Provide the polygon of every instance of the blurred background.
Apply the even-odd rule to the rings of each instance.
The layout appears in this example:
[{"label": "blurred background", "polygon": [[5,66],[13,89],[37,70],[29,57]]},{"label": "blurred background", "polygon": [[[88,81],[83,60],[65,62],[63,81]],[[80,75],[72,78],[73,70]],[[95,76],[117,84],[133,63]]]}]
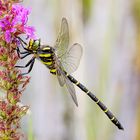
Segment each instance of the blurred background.
[{"label": "blurred background", "polygon": [[[73,75],[77,79],[89,89],[110,109],[123,125],[124,131],[119,130],[107,117],[94,102],[79,89],[75,86],[79,105],[77,109],[66,89],[60,87],[56,77],[50,74],[48,69],[37,60],[31,73],[30,72],[31,79],[30,83],[24,93],[22,103],[30,106],[31,113],[24,118],[22,123],[25,133],[29,140],[140,140],[140,78],[140,4],[140,0],[24,0],[24,5],[31,8],[32,10],[29,20],[29,24],[35,27],[37,36],[41,38],[42,44],[47,44],[53,46],[56,40],[59,30],[62,17],[66,17],[69,23],[70,37],[70,45],[76,42],[80,43],[83,47],[83,54],[79,68]],[[25,64],[29,58],[28,58],[20,63]]]}]

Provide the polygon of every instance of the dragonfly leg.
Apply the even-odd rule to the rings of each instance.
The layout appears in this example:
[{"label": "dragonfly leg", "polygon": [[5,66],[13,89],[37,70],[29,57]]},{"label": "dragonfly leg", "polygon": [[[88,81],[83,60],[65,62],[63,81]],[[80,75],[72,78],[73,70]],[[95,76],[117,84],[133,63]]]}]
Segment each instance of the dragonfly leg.
[{"label": "dragonfly leg", "polygon": [[[24,50],[28,51],[30,50],[25,47],[26,45],[27,47],[27,44],[24,40],[19,37],[17,37],[20,42],[21,45]],[[25,45],[25,46],[24,47],[24,45]]]},{"label": "dragonfly leg", "polygon": [[36,58],[33,57],[32,59],[28,61],[28,63],[24,66],[16,66],[14,67],[21,68],[25,68],[29,66],[30,64],[31,66],[31,64],[34,60]]},{"label": "dragonfly leg", "polygon": [[21,56],[20,55],[20,59],[23,59],[28,56],[32,54],[30,53],[26,53],[25,55]]},{"label": "dragonfly leg", "polygon": [[32,69],[35,61],[35,58],[34,57],[29,61],[28,62],[25,66],[16,66],[14,67],[21,68],[25,68],[29,66],[30,66],[27,72],[26,73],[22,73],[22,75],[25,75],[31,72]]},{"label": "dragonfly leg", "polygon": [[[30,52],[26,51],[21,52],[19,48],[17,46],[17,50],[16,48],[18,56],[21,60],[22,59],[31,54]],[[21,54],[26,54],[22,56],[21,55]]]},{"label": "dragonfly leg", "polygon": [[25,75],[30,73],[33,67],[35,60],[35,58],[31,61],[30,66],[27,72],[26,73],[22,73],[22,75]]},{"label": "dragonfly leg", "polygon": [[[22,39],[20,37],[17,37],[21,44],[21,43],[24,49],[24,45],[27,46],[27,43]],[[23,44],[25,44],[23,45]]]}]

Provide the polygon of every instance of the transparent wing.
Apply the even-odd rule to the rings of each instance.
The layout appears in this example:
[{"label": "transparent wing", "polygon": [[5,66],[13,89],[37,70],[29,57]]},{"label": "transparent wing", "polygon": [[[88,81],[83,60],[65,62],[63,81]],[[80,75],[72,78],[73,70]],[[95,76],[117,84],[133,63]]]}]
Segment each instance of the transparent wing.
[{"label": "transparent wing", "polygon": [[62,18],[61,26],[57,39],[54,47],[56,51],[57,56],[60,57],[65,54],[68,48],[69,42],[69,33],[68,24],[66,18]]},{"label": "transparent wing", "polygon": [[82,54],[82,48],[80,44],[76,43],[72,45],[64,55],[60,58],[59,59],[65,71],[66,71],[70,74],[74,72],[78,68]]},{"label": "transparent wing", "polygon": [[57,69],[57,76],[60,86],[64,86],[66,83],[66,86],[68,90],[68,91],[70,94],[73,100],[77,107],[78,105],[75,89],[74,86],[65,74],[63,70],[63,68],[61,64],[61,62],[59,62],[59,67]]},{"label": "transparent wing", "polygon": [[57,76],[60,86],[64,86],[65,82],[65,78],[64,77],[62,73],[61,75],[61,72],[58,68],[57,71]]},{"label": "transparent wing", "polygon": [[78,105],[78,103],[77,98],[75,93],[75,89],[74,86],[69,79],[65,76],[66,86],[73,100],[77,107]]}]

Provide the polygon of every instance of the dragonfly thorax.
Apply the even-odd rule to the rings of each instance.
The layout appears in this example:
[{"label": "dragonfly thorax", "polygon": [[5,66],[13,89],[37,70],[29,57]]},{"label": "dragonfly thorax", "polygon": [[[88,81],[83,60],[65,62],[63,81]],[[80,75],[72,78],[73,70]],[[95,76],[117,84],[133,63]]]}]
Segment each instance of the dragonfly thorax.
[{"label": "dragonfly thorax", "polygon": [[56,60],[55,49],[54,48],[50,46],[44,46],[46,45],[40,47],[42,48],[39,50],[38,50],[37,54],[38,52],[38,56],[42,63],[46,65],[49,70],[50,68],[50,72],[53,74],[56,74]]}]

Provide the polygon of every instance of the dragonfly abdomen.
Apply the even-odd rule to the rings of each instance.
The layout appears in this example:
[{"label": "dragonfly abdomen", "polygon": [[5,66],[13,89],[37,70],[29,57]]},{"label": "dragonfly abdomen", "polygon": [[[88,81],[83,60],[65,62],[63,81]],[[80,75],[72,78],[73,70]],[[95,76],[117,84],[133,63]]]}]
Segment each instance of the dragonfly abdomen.
[{"label": "dragonfly abdomen", "polygon": [[79,82],[72,76],[68,74],[65,72],[67,77],[69,78],[69,80],[77,86],[83,91],[95,102],[96,102],[96,103],[104,112],[108,117],[118,128],[123,130],[124,129],[121,124],[118,120],[106,106],[93,94],[83,85]]}]

